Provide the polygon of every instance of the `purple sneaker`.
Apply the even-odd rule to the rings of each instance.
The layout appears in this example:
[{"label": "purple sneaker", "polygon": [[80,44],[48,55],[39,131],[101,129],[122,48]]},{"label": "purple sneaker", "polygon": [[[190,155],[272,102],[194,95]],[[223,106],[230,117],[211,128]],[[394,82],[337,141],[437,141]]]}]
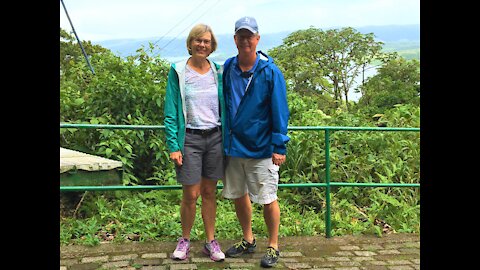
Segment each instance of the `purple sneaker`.
[{"label": "purple sneaker", "polygon": [[190,242],[188,239],[181,237],[179,238],[178,239],[178,243],[175,250],[171,256],[172,259],[177,260],[183,260],[187,259],[190,249]]},{"label": "purple sneaker", "polygon": [[211,258],[211,260],[218,262],[222,261],[225,259],[225,255],[221,250],[219,243],[215,240],[213,240],[209,243],[205,243],[204,247],[203,252]]}]

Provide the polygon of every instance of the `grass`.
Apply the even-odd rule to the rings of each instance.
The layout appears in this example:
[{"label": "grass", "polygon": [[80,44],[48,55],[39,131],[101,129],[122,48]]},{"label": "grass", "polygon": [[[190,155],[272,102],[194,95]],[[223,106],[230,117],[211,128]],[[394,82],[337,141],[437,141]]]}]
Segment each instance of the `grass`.
[{"label": "grass", "polygon": [[[61,217],[60,224],[60,245],[69,245],[73,244],[94,246],[103,241],[119,242],[157,240],[166,241],[175,241],[181,233],[179,206],[181,198],[181,190],[172,190],[164,191],[156,190],[147,192],[131,191],[107,191],[91,193],[86,196],[79,209],[76,217],[68,216]],[[312,207],[299,203],[306,194],[300,194],[293,190],[279,190],[279,202],[281,210],[281,224],[279,232],[279,237],[325,235],[325,210],[321,207]],[[365,218],[360,215],[353,204],[333,197],[332,202],[332,235],[356,234],[361,233],[382,235],[382,229],[375,221],[375,217]],[[240,239],[242,235],[239,223],[237,219],[232,201],[222,198],[218,192],[217,205],[216,235],[217,239]],[[254,233],[258,238],[264,238],[268,236],[263,217],[262,206],[253,203],[253,211],[252,222]],[[203,240],[205,236],[200,211],[201,199],[198,200],[196,218],[191,234],[192,240]],[[405,226],[412,232],[419,232],[419,210],[418,208],[417,220]],[[396,217],[395,213],[384,216]],[[402,209],[395,209],[393,211],[402,211]],[[372,208],[373,212],[379,211]],[[401,228],[396,230],[401,233]]]}]

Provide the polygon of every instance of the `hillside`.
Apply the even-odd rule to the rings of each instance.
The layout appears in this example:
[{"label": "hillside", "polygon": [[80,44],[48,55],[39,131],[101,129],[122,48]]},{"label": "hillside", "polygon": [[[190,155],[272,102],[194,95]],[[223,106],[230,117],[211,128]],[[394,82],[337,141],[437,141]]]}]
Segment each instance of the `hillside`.
[{"label": "hillside", "polygon": [[[420,53],[420,25],[393,25],[357,27],[357,31],[364,34],[370,33],[374,33],[376,39],[385,43],[384,48],[385,51],[396,51],[405,58],[410,59],[414,58],[419,59]],[[143,46],[147,48],[149,43],[153,43],[163,48],[154,52],[171,62],[186,58],[188,54],[186,50],[185,37],[178,38],[168,37],[161,38],[159,37],[153,37],[141,39],[121,39],[93,42],[111,50],[118,55],[125,57],[134,54],[136,50]],[[236,48],[233,39],[233,35],[224,34],[222,35],[217,35],[218,45],[217,50],[212,54],[210,58],[215,61],[222,62],[227,58],[236,54]],[[267,51],[272,48],[281,45],[284,38],[288,36],[291,32],[285,30],[284,32],[261,34],[261,41],[257,48],[260,50]]]}]

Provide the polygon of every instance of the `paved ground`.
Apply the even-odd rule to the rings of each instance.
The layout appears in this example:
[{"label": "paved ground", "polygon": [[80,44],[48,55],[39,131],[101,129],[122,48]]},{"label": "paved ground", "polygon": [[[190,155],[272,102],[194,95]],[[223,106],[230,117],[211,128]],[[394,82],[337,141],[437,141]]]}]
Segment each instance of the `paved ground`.
[{"label": "paved ground", "polygon": [[[393,270],[420,269],[420,236],[416,234],[390,234],[382,237],[368,236],[336,236],[328,239],[322,236],[314,237],[289,237],[280,239],[280,261],[274,269],[315,269],[348,270],[379,269]],[[189,260],[183,261],[174,261],[168,258],[175,247],[176,242],[152,242],[144,243],[134,242],[122,244],[108,243],[93,247],[77,246],[60,246],[60,270],[72,270],[115,269],[132,270],[137,269],[146,270],[205,269],[260,269],[260,259],[266,248],[265,239],[257,239],[257,249],[256,253],[243,256],[239,258],[228,258],[223,262],[213,262],[201,252],[202,246],[202,241],[192,241],[192,249]],[[219,239],[223,251],[237,240],[223,240]]]}]

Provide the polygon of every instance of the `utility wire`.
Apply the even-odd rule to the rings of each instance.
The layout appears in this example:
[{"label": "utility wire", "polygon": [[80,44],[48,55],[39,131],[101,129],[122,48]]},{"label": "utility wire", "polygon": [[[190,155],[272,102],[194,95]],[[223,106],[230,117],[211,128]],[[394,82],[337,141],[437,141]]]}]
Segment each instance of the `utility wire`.
[{"label": "utility wire", "polygon": [[181,20],[166,33],[156,41],[155,41],[153,45],[155,45],[161,40],[168,34],[176,27],[186,19],[202,5],[208,0],[205,0],[202,2],[194,8],[192,9],[190,13],[189,13]]},{"label": "utility wire", "polygon": [[211,6],[204,12],[195,20],[187,27],[183,30],[176,36],[173,38],[166,44],[161,48],[159,49],[161,50],[165,49],[168,45],[178,38],[178,36],[179,36],[188,29],[194,24],[209,11],[216,5],[221,1],[219,0],[216,2]]},{"label": "utility wire", "polygon": [[64,3],[63,0],[60,0],[63,7],[65,11],[67,17],[69,21],[73,31],[79,44],[85,58],[87,63],[90,68],[91,72],[95,75],[94,69],[93,68],[90,63],[87,55],[85,51],[81,41],[78,36],[75,30],[72,22],[70,18]]}]

